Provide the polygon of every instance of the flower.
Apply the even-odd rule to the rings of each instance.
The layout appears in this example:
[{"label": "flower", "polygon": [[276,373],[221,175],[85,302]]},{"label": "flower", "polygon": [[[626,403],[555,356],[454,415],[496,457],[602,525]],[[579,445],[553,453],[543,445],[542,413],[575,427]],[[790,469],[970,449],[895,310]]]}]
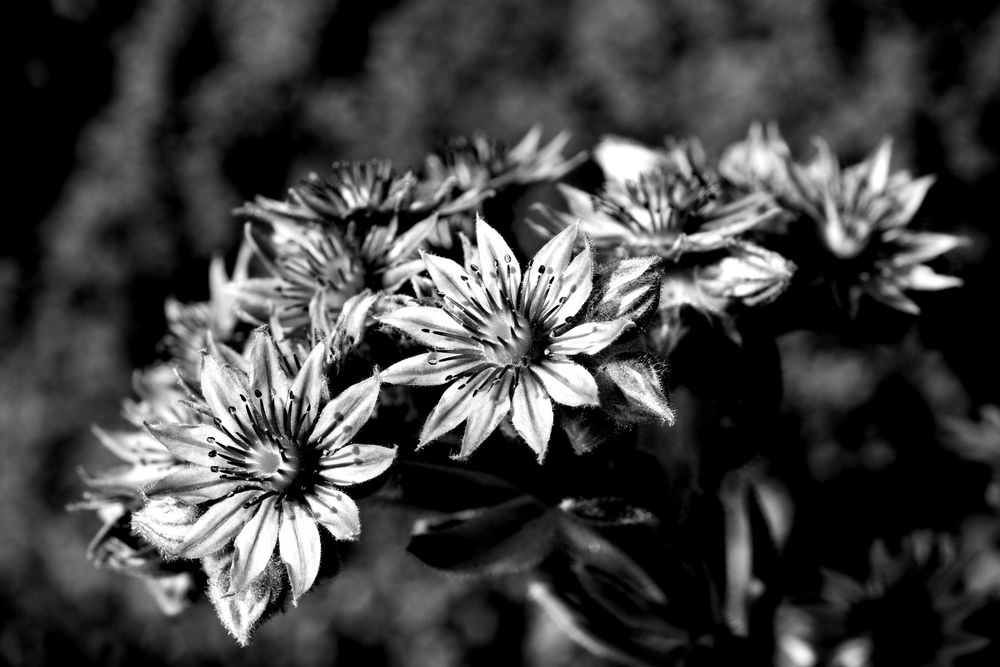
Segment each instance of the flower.
[{"label": "flower", "polygon": [[287,331],[311,324],[316,329],[341,312],[348,301],[368,288],[392,293],[423,268],[417,251],[436,222],[433,216],[400,233],[398,221],[394,218],[386,225],[371,226],[363,236],[359,236],[352,222],[344,232],[314,223],[302,224],[273,217],[271,222],[247,223],[245,237],[272,276],[247,279],[233,284],[232,290],[247,317],[258,324],[269,322]]},{"label": "flower", "polygon": [[509,246],[493,228],[480,219],[476,220],[478,265],[469,261],[465,268],[450,260],[424,253],[423,259],[438,294],[437,307],[407,306],[382,317],[380,321],[398,328],[432,351],[403,360],[383,371],[385,382],[418,386],[450,384],[423,426],[419,446],[425,445],[467,420],[459,459],[469,457],[509,412],[514,428],[542,461],[545,454],[553,423],[552,401],[569,407],[598,405],[596,379],[573,358],[600,352],[632,324],[628,318],[575,323],[574,319],[592,292],[593,262],[585,239],[583,252],[571,257],[579,232],[574,224],[545,244],[522,271]]},{"label": "flower", "polygon": [[[785,604],[778,614],[778,664],[792,666],[817,663],[816,654],[821,647],[832,647],[843,662],[833,664],[876,664],[951,665],[959,656],[981,649],[989,641],[972,633],[965,625],[971,613],[983,604],[983,599],[962,589],[960,582],[963,564],[950,541],[923,531],[904,538],[898,555],[890,555],[882,542],[875,542],[870,553],[870,573],[864,582],[836,572],[825,570],[821,602],[799,606]],[[854,654],[850,663],[845,657]]]},{"label": "flower", "polygon": [[199,375],[203,349],[211,343],[229,341],[234,335],[238,322],[235,308],[236,302],[229,288],[231,284],[246,280],[251,256],[250,249],[243,245],[238,255],[232,276],[227,276],[224,261],[220,255],[213,257],[209,269],[209,301],[184,304],[170,297],[165,302],[166,321],[169,332],[164,340],[164,344],[181,373],[187,379],[195,379]]},{"label": "flower", "polygon": [[150,498],[166,498],[206,507],[204,512],[171,550],[174,556],[202,559],[232,544],[235,550],[230,573],[230,592],[239,591],[263,571],[277,546],[287,569],[294,599],[300,598],[313,584],[320,565],[320,539],[317,524],[324,526],[336,539],[355,539],[361,530],[357,505],[341,488],[370,480],[387,470],[396,455],[394,448],[352,442],[357,431],[367,422],[375,406],[380,384],[378,373],[331,398],[327,385],[327,345],[318,343],[293,378],[287,374],[277,348],[267,331],[257,330],[250,344],[248,375],[208,354],[201,375],[201,387],[213,424],[147,424],[147,428],[170,452],[189,463],[145,490]]},{"label": "flower", "polygon": [[760,191],[767,192],[782,200],[788,199],[792,192],[789,171],[790,149],[774,123],[770,123],[765,126],[755,122],[750,128],[747,138],[726,148],[719,159],[718,167],[720,175],[729,182],[748,191]]},{"label": "flower", "polygon": [[906,230],[934,180],[930,176],[914,179],[905,171],[890,173],[891,141],[885,140],[863,162],[842,170],[836,157],[825,142],[817,140],[817,156],[807,165],[791,164],[791,172],[793,188],[792,203],[816,223],[819,239],[830,258],[840,266],[835,269],[838,287],[845,291],[854,309],[862,293],[904,312],[919,314],[919,306],[904,294],[904,290],[939,290],[962,285],[961,279],[939,274],[924,264],[961,244],[961,237],[947,234]]},{"label": "flower", "polygon": [[690,308],[721,321],[727,333],[738,339],[729,309],[733,306],[755,306],[772,301],[787,288],[795,268],[789,260],[752,242],[745,236],[778,213],[772,197],[765,193],[735,193],[726,190],[715,175],[705,168],[698,144],[676,144],[666,151],[656,151],[622,140],[605,139],[597,153],[608,181],[596,197],[570,186],[558,186],[568,204],[569,214],[545,210],[543,225],[550,233],[578,221],[596,248],[606,255],[621,257],[657,256],[665,260],[658,266],[663,278],[659,304],[659,321],[650,333],[656,347],[665,353],[677,342],[681,328],[681,308]]},{"label": "flower", "polygon": [[536,125],[512,149],[481,134],[455,138],[425,159],[424,185],[435,189],[451,184],[463,193],[492,191],[512,184],[523,185],[537,182],[558,180],[584,160],[586,155],[582,153],[568,159],[562,157],[562,150],[569,141],[569,133],[562,132],[540,149],[541,127]]},{"label": "flower", "polygon": [[282,202],[264,197],[259,197],[240,208],[236,213],[262,221],[284,220],[343,225],[352,221],[366,227],[371,224],[385,224],[395,217],[415,215],[418,219],[426,217],[438,201],[433,198],[426,201],[415,198],[416,178],[408,172],[399,177],[388,160],[370,160],[358,162],[339,162],[333,164],[329,177],[325,179],[314,173],[298,186],[289,189],[286,201]]}]

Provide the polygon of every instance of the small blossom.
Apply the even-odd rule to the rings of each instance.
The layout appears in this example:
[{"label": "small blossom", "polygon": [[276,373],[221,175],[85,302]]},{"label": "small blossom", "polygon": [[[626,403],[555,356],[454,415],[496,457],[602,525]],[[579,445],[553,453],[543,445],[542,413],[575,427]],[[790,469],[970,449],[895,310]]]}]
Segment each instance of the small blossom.
[{"label": "small blossom", "polygon": [[356,539],[360,530],[358,507],[342,488],[375,478],[391,466],[396,449],[352,442],[357,431],[367,422],[375,406],[379,390],[378,374],[330,398],[327,386],[327,346],[316,345],[293,378],[287,374],[275,344],[268,334],[259,331],[251,342],[249,375],[208,355],[201,374],[202,393],[214,420],[212,424],[149,424],[148,429],[172,453],[189,464],[146,489],[149,496],[205,506],[205,510],[170,552],[182,558],[203,558],[231,545],[235,548],[230,575],[230,591],[239,591],[262,573],[277,546],[287,568],[293,596],[297,599],[311,587],[320,566],[320,541],[317,524],[324,526],[337,539]]},{"label": "small blossom", "polygon": [[247,239],[267,268],[271,277],[247,279],[233,285],[232,290],[247,316],[258,325],[269,322],[289,331],[308,325],[318,328],[340,313],[349,300],[368,289],[392,293],[423,268],[417,251],[436,223],[432,216],[401,233],[395,217],[386,225],[373,226],[361,237],[352,223],[343,234],[334,228],[313,224],[297,224],[289,222],[249,223],[246,228]]},{"label": "small blossom", "polygon": [[919,306],[903,293],[909,290],[938,290],[960,286],[963,282],[958,278],[938,274],[924,263],[960,245],[962,238],[947,234],[911,231],[906,228],[919,208],[934,179],[926,176],[915,180],[905,171],[890,173],[891,142],[886,140],[863,162],[843,170],[825,141],[817,140],[817,156],[807,165],[792,164],[791,172],[794,191],[791,201],[816,223],[820,240],[832,259],[841,265],[842,283],[854,308],[863,293],[896,309],[915,314],[919,312]]},{"label": "small blossom", "polygon": [[770,123],[765,126],[755,122],[750,128],[747,138],[726,148],[719,160],[718,168],[721,176],[729,182],[748,191],[760,191],[767,192],[782,200],[791,196],[792,189],[789,168],[790,149],[778,130],[776,124]]},{"label": "small blossom", "polygon": [[493,228],[480,219],[477,223],[477,262],[463,267],[450,260],[426,254],[423,258],[438,295],[437,307],[407,306],[383,317],[382,321],[398,328],[433,350],[398,362],[383,373],[385,382],[418,386],[449,385],[425,423],[420,440],[420,447],[467,421],[459,458],[468,457],[494,430],[509,412],[515,429],[541,460],[545,454],[553,423],[553,401],[569,407],[598,405],[597,385],[591,373],[574,359],[602,351],[632,324],[627,318],[596,322],[573,322],[592,291],[593,269],[589,248],[572,257],[578,234],[576,226],[568,228],[549,241],[522,270],[509,246]]}]

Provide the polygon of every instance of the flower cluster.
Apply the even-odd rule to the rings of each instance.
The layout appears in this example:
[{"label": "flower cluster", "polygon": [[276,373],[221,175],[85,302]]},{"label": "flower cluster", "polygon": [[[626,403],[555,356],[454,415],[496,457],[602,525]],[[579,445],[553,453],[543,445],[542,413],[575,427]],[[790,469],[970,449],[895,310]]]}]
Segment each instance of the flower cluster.
[{"label": "flower cluster", "polygon": [[[87,488],[76,508],[96,511],[104,524],[89,550],[94,564],[144,579],[166,613],[179,613],[204,591],[224,624],[242,645],[265,619],[298,601],[338,567],[344,543],[361,539],[365,503],[403,504],[412,519],[409,552],[435,569],[465,573],[520,573],[533,598],[587,648],[627,664],[725,664],[748,650],[755,660],[807,665],[817,609],[851,627],[836,637],[841,662],[885,654],[855,617],[903,580],[930,595],[949,632],[948,655],[976,649],[964,627],[971,592],[957,559],[948,560],[946,588],[937,576],[907,578],[906,567],[928,574],[925,560],[911,558],[866,587],[841,576],[820,591],[784,576],[798,499],[759,443],[772,433],[782,390],[777,335],[812,324],[799,315],[818,302],[861,319],[861,295],[916,316],[915,292],[961,284],[926,264],[961,243],[957,236],[908,229],[932,180],[891,171],[888,141],[860,164],[842,170],[825,143],[809,163],[798,163],[774,126],[758,127],[712,162],[696,140],[670,141],[658,148],[608,136],[588,155],[564,156],[566,133],[543,145],[537,127],[511,148],[481,135],[450,141],[414,171],[398,171],[387,160],[335,164],[327,176],[311,175],[280,200],[259,197],[235,210],[245,234],[231,271],[220,256],[211,262],[207,302],[167,301],[163,362],[136,373],[136,400],[125,401],[123,430],[95,428],[97,437],[123,464],[84,478]],[[513,203],[541,185],[565,179],[554,188],[566,201],[566,210],[537,204],[530,220],[515,220]],[[955,449],[992,464],[996,448],[968,445],[970,428],[954,427]],[[587,159],[603,181],[585,188],[575,169]],[[807,593],[821,598],[819,607],[799,604]]]}]

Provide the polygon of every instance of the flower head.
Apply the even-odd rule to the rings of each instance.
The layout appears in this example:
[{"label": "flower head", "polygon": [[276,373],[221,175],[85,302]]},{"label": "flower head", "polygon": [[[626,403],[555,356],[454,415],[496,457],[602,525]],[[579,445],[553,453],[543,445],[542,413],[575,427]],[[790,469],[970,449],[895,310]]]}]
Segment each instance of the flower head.
[{"label": "flower head", "polygon": [[747,138],[728,147],[720,157],[718,167],[721,176],[730,183],[746,190],[767,192],[782,200],[791,195],[791,184],[789,170],[790,149],[774,123],[764,126],[754,122],[750,128]]},{"label": "flower head", "polygon": [[247,279],[233,285],[232,289],[245,313],[257,323],[273,322],[288,331],[310,324],[316,327],[339,314],[350,299],[369,288],[391,293],[423,268],[417,252],[422,242],[433,229],[434,221],[432,216],[400,234],[398,221],[394,218],[386,225],[372,226],[362,235],[351,222],[343,232],[331,227],[272,218],[271,222],[253,222],[246,225],[246,238],[270,272],[271,277]]},{"label": "flower head", "polygon": [[961,279],[938,274],[924,263],[962,244],[962,238],[947,234],[911,231],[906,228],[919,208],[933,180],[932,176],[914,179],[905,171],[890,173],[891,142],[886,140],[863,162],[843,170],[825,142],[817,140],[818,151],[814,160],[804,166],[793,164],[791,170],[793,187],[792,202],[816,223],[819,238],[831,258],[840,264],[838,273],[853,306],[863,293],[903,312],[918,313],[920,308],[902,292],[906,290],[938,290],[962,285]]},{"label": "flower head", "polygon": [[263,571],[277,546],[287,569],[295,599],[309,590],[319,570],[320,540],[317,524],[322,525],[337,539],[355,539],[361,530],[357,505],[341,488],[372,479],[391,466],[396,449],[352,442],[357,431],[367,422],[376,404],[379,388],[378,374],[331,397],[327,385],[327,352],[325,344],[315,346],[297,372],[291,376],[271,337],[259,330],[250,344],[250,368],[247,374],[208,355],[202,369],[201,389],[213,422],[209,424],[148,424],[149,431],[173,454],[189,464],[146,489],[149,498],[167,498],[205,506],[205,511],[172,549],[172,555],[189,558],[203,558],[232,544],[235,548],[230,574],[230,591],[239,591]]},{"label": "flower head", "polygon": [[380,319],[398,328],[433,350],[398,362],[383,373],[385,382],[422,386],[450,384],[425,423],[420,440],[421,447],[467,420],[460,457],[468,457],[510,412],[514,428],[542,460],[544,456],[553,424],[553,402],[568,406],[598,405],[598,390],[593,375],[573,358],[600,352],[632,324],[628,319],[576,322],[575,317],[592,294],[593,268],[589,246],[573,258],[573,248],[579,234],[576,226],[567,228],[544,245],[522,271],[509,246],[493,228],[480,219],[477,223],[477,259],[463,267],[450,260],[425,253],[424,262],[437,291],[437,307],[417,306],[401,308]]}]

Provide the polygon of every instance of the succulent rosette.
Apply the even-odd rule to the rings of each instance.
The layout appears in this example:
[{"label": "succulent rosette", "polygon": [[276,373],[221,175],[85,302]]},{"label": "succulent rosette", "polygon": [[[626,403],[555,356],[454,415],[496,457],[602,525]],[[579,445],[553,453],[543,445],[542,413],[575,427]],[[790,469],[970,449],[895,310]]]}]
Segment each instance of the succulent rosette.
[{"label": "succulent rosette", "polygon": [[510,247],[493,228],[480,219],[476,222],[478,262],[464,267],[451,260],[427,254],[423,258],[438,295],[435,306],[408,306],[381,317],[382,322],[398,328],[432,350],[389,366],[381,376],[388,383],[418,386],[449,385],[422,427],[420,447],[467,421],[459,458],[469,457],[509,413],[515,429],[541,461],[545,455],[553,424],[553,402],[572,407],[599,405],[598,388],[593,375],[576,359],[602,351],[633,323],[628,318],[578,322],[574,318],[592,293],[593,261],[585,238],[583,252],[572,255],[580,230],[572,225],[545,244],[522,270]]},{"label": "succulent rosette", "polygon": [[250,342],[248,374],[210,355],[206,357],[201,376],[201,387],[211,424],[148,423],[148,430],[173,454],[188,464],[147,488],[152,517],[140,517],[136,526],[141,532],[156,522],[156,511],[184,514],[183,506],[197,506],[204,510],[177,540],[164,548],[172,556],[201,559],[233,545],[234,549],[229,576],[229,592],[240,591],[265,570],[276,547],[286,567],[294,599],[310,589],[320,568],[320,525],[340,540],[356,539],[360,531],[359,508],[343,488],[371,480],[389,468],[395,457],[395,448],[353,442],[357,431],[368,421],[376,404],[380,382],[377,374],[331,397],[328,387],[328,351],[325,342],[316,345],[294,375],[268,333],[259,329]]}]

